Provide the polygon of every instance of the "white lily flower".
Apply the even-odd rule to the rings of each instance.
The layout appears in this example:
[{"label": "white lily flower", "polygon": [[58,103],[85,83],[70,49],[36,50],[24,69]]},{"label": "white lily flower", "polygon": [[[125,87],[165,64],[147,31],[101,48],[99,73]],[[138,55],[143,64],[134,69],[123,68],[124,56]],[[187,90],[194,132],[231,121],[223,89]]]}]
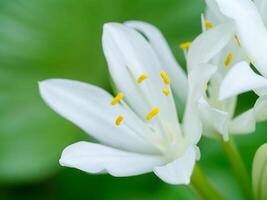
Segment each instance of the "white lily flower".
[{"label": "white lily flower", "polygon": [[[237,94],[223,100],[219,98],[219,92],[229,71],[238,66],[249,65],[245,62],[240,62],[248,58],[235,31],[234,23],[232,22],[219,12],[219,8],[217,4],[214,0],[206,0],[207,6],[208,6],[205,17],[202,15],[202,28],[205,33],[199,36],[193,43],[188,51],[187,60],[189,69],[198,64],[196,61],[201,62],[208,62],[218,67],[218,69],[209,82],[206,95],[200,100],[199,110],[204,128],[203,134],[209,137],[216,138],[221,135],[226,142],[229,138],[229,134],[246,134],[254,132],[256,127],[256,121],[264,120],[265,118],[259,112],[261,103],[257,102],[254,107],[246,111],[235,117],[234,114],[236,106]],[[211,53],[208,59],[201,60],[195,58],[199,57],[203,59],[202,54],[208,55],[207,50],[208,48]],[[229,91],[232,87],[231,83],[224,88],[224,90]],[[213,47],[211,48],[207,45],[207,44],[215,43],[209,46]]]},{"label": "white lily flower", "polygon": [[[263,89],[266,85],[264,79],[267,75],[267,59],[264,52],[267,52],[267,32],[265,27],[267,24],[264,24],[266,16],[266,12],[262,12],[262,10],[266,9],[265,0],[259,0],[254,2],[249,0],[237,0],[233,2],[228,0],[224,1],[216,0],[217,3],[222,13],[234,21],[236,26],[235,27],[238,33],[241,42],[243,47],[249,56],[253,64],[259,72],[263,77],[261,77],[250,69],[249,65],[246,65],[241,73],[244,73],[244,80],[247,80],[245,85],[239,83],[239,81],[233,80],[232,84],[233,86],[229,90],[224,92],[220,95],[222,99],[228,98],[234,95],[242,93],[251,90],[255,90],[255,92],[261,96],[265,94]],[[230,78],[233,78],[238,69],[232,69],[229,74]]]},{"label": "white lily flower", "polygon": [[[249,62],[242,61],[231,68],[229,72],[226,76],[221,85],[219,97],[221,100],[228,99],[253,89],[259,97],[254,107],[253,112],[255,121],[262,121],[267,119],[267,104],[266,100],[267,88],[267,58],[265,54],[267,53],[267,33],[266,29],[267,21],[267,16],[265,11],[267,10],[267,0],[257,0],[253,1],[249,0],[237,0],[233,1],[229,0],[215,0],[222,14],[226,16],[225,20],[233,20],[238,37],[241,45],[247,55],[247,59]],[[255,66],[259,73],[254,72],[250,66],[250,62]],[[244,122],[240,127],[244,126]],[[244,121],[249,122],[249,119]]]},{"label": "white lily flower", "polygon": [[[106,172],[114,176],[130,176],[142,174],[152,171],[165,182],[172,184],[189,184],[195,161],[200,156],[196,145],[201,135],[201,124],[197,115],[197,102],[203,94],[204,88],[209,78],[216,70],[213,66],[202,64],[189,73],[189,85],[187,85],[186,77],[177,64],[166,43],[159,31],[150,25],[140,22],[130,22],[125,24],[111,23],[105,24],[103,36],[103,47],[105,56],[107,60],[110,73],[119,93],[114,97],[100,88],[89,84],[71,80],[53,79],[40,82],[40,94],[49,106],[64,117],[74,123],[101,143],[81,142],[70,145],[63,151],[60,161],[60,165],[79,169],[89,173],[97,173]],[[179,123],[170,86],[174,86],[175,82],[177,95],[183,99],[187,99],[186,109],[182,123]],[[136,29],[142,29],[144,34],[139,33]],[[187,95],[187,87],[189,92]]]}]

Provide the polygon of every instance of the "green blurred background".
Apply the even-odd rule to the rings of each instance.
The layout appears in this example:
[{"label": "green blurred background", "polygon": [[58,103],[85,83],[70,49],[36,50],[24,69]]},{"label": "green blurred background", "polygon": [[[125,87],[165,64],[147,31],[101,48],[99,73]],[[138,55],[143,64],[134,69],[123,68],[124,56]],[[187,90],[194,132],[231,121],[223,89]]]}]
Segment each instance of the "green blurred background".
[{"label": "green blurred background", "polygon": [[[42,199],[142,199],[148,200],[153,199],[194,199],[188,189],[182,186],[171,186],[162,182],[152,174],[135,177],[123,178],[115,178],[108,175],[90,175],[74,169],[61,168],[58,163],[61,152],[67,145],[80,140],[89,140],[88,136],[72,124],[59,116],[47,107],[40,98],[38,91],[38,81],[53,77],[75,79],[92,83],[111,91],[106,64],[102,51],[101,44],[102,27],[104,23],[112,21],[121,22],[128,20],[141,20],[152,23],[159,27],[166,37],[175,55],[183,66],[184,62],[182,51],[177,47],[180,42],[194,39],[200,32],[200,15],[204,10],[204,2],[200,0],[0,0],[0,196],[1,200],[25,199],[29,200]],[[236,182],[232,177],[232,173],[218,143],[207,139],[202,139],[201,144],[202,158],[200,164],[209,177],[229,199],[241,199]],[[257,126],[257,133],[236,139],[249,170],[251,169],[251,162],[256,149],[261,144],[267,141],[266,124],[262,123]],[[253,104],[255,96],[248,94],[241,96],[240,110]]]}]

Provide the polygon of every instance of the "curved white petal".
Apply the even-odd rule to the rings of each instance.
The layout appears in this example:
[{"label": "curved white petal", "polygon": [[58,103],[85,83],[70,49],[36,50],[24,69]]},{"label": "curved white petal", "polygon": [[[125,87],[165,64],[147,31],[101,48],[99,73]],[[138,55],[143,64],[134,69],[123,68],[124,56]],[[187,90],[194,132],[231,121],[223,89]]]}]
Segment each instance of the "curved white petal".
[{"label": "curved white petal", "polygon": [[171,184],[184,184],[188,185],[190,183],[190,179],[193,171],[196,159],[196,153],[195,148],[191,145],[186,151],[183,156],[182,156],[171,162],[163,166],[157,167],[154,168],[154,173],[161,179],[165,182]]},{"label": "curved white petal", "polygon": [[[112,106],[111,105],[112,96],[100,88],[84,83],[77,81],[58,79],[52,79],[43,81],[39,84],[41,96],[49,106],[64,117],[77,125],[92,136],[103,143],[113,146],[131,151],[144,152],[153,152],[153,146],[145,136],[149,136],[150,133],[146,126],[120,105]],[[115,122],[118,115],[124,115],[125,120],[123,122],[120,126],[116,126]]]},{"label": "curved white petal", "polygon": [[194,40],[190,48],[189,49],[187,57],[187,63],[189,71],[191,70],[198,65],[204,63],[208,63],[208,61],[221,51],[230,40],[232,37],[234,33],[234,28],[233,23],[226,23],[219,25],[201,34]]},{"label": "curved white petal", "polygon": [[149,43],[152,47],[160,61],[163,67],[169,75],[172,83],[171,86],[176,95],[181,98],[184,102],[186,101],[187,91],[187,78],[185,73],[181,67],[177,62],[170,49],[167,43],[167,42],[161,32],[154,26],[150,24],[144,22],[138,21],[130,21],[125,23],[128,26],[137,30],[143,34],[145,36]]},{"label": "curved white petal", "polygon": [[234,118],[230,123],[229,126],[229,132],[233,134],[248,134],[254,132],[256,128],[256,124],[254,112],[254,109],[251,109],[247,111]]},{"label": "curved white petal", "polygon": [[264,97],[259,97],[256,102],[254,106],[254,110],[256,119],[256,121],[260,121],[259,122],[267,120],[267,96],[262,96]]},{"label": "curved white petal", "polygon": [[265,0],[254,0],[256,6],[262,18],[265,25],[266,27],[267,23],[267,1]]},{"label": "curved white petal", "polygon": [[189,74],[188,81],[189,79],[189,92],[186,107],[185,113],[183,121],[183,130],[186,138],[190,141],[194,143],[198,142],[201,136],[202,129],[202,125],[199,117],[198,110],[198,102],[205,92],[205,88],[208,82],[212,75],[216,72],[217,68],[215,66],[207,64],[202,64],[194,68]]},{"label": "curved white petal", "polygon": [[160,164],[164,163],[162,157],[158,156],[149,155],[133,153],[123,151],[98,144],[86,142],[79,142],[69,146],[65,148],[60,159],[60,165],[68,167],[76,168],[89,173],[99,173],[106,172],[116,177],[131,176],[143,174],[152,171],[154,167]]},{"label": "curved white petal", "polygon": [[[169,96],[165,96],[162,91],[163,89],[168,87],[161,78],[160,73],[162,69],[161,63],[151,46],[142,35],[135,30],[125,25],[114,23],[109,23],[104,25],[103,42],[103,48],[108,64],[110,72],[118,90],[125,93],[125,100],[129,105],[141,118],[145,120],[147,114],[155,107],[159,107],[161,111],[156,120],[158,119],[169,122],[172,124],[177,124],[177,115],[171,91]],[[145,80],[139,85],[136,80],[143,74],[148,75],[148,79]]]},{"label": "curved white petal", "polygon": [[250,67],[248,63],[244,62],[240,62],[234,66],[229,71],[222,83],[221,86],[220,90],[219,99],[221,100],[246,92],[250,90],[253,90],[265,87],[267,87],[267,79],[255,73]]},{"label": "curved white petal", "polygon": [[256,68],[258,69],[260,73],[267,77],[267,58],[266,54],[267,50],[267,32],[260,15],[253,1],[249,0],[216,0],[219,6],[222,13],[236,22],[237,32],[242,45],[245,49],[248,54],[255,63]]},{"label": "curved white petal", "polygon": [[211,21],[211,22],[216,24],[223,23],[226,21],[226,17],[223,15],[221,13],[215,0],[205,0],[207,7],[205,14],[208,20]]},{"label": "curved white petal", "polygon": [[203,99],[202,98],[199,102],[199,111],[201,120],[203,124],[203,134],[209,137],[217,137],[214,134],[218,133],[222,135],[224,140],[227,141],[229,138],[228,132],[229,114],[226,112],[216,109],[211,106]]}]

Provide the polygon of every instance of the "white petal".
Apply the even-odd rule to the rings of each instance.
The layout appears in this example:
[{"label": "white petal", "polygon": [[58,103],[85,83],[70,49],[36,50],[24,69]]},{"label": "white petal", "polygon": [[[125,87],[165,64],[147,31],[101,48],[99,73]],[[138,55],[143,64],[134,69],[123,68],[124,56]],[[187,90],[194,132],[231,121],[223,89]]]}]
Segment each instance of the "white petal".
[{"label": "white petal", "polygon": [[175,59],[167,43],[167,42],[161,32],[154,26],[150,24],[144,22],[138,21],[130,21],[124,24],[135,29],[142,33],[147,39],[149,43],[152,47],[160,61],[163,67],[169,75],[172,83],[171,85],[173,89],[177,96],[181,98],[184,102],[186,101],[187,91],[187,78],[185,73]]},{"label": "white petal", "polygon": [[211,105],[217,109],[228,113],[230,118],[232,118],[234,114],[236,106],[237,97],[230,98],[222,101],[219,100],[219,91],[221,83],[224,78],[224,77],[220,72],[219,74],[219,70],[217,70],[217,71],[210,81],[208,82],[210,83],[208,86],[208,96],[207,100],[209,103]]},{"label": "white petal", "polygon": [[[49,80],[43,81],[39,84],[41,96],[49,106],[64,117],[77,125],[92,136],[103,143],[120,148],[132,151],[142,152],[153,151],[152,144],[143,137],[147,134],[150,134],[145,125],[133,116],[125,109],[121,105],[111,106],[112,96],[100,88],[84,83],[76,81],[60,79],[51,79]],[[125,119],[119,127],[115,125],[116,118],[122,114]]]},{"label": "white petal", "polygon": [[201,136],[202,128],[201,122],[198,113],[198,102],[205,92],[205,88],[207,84],[207,83],[211,77],[216,71],[217,68],[215,66],[207,64],[203,64],[198,66],[189,73],[189,93],[187,101],[185,113],[183,123],[183,130],[188,140],[194,143],[198,142]]},{"label": "white petal", "polygon": [[203,99],[202,98],[199,102],[199,109],[201,120],[203,124],[203,134],[209,137],[214,137],[218,136],[216,134],[218,133],[222,135],[225,141],[227,141],[229,139],[228,130],[229,114],[226,112],[216,109],[211,106]]},{"label": "white petal", "polygon": [[248,134],[254,132],[256,128],[256,124],[254,112],[254,109],[251,109],[247,111],[234,118],[230,123],[229,126],[229,132],[233,134]]},{"label": "white petal", "polygon": [[205,63],[206,63],[217,54],[221,51],[230,40],[232,37],[234,33],[234,27],[232,23],[226,23],[217,26],[199,35],[193,42],[190,48],[189,49],[187,57],[187,61],[188,69],[190,70],[200,64]]},{"label": "white petal", "polygon": [[226,17],[223,15],[221,13],[216,2],[214,1],[216,0],[205,0],[207,7],[205,14],[208,20],[211,21],[211,22],[216,24],[223,23],[226,21]]},{"label": "white petal", "polygon": [[167,183],[172,184],[184,184],[188,185],[190,183],[190,179],[194,168],[196,157],[196,153],[195,148],[192,146],[187,149],[187,150],[184,154],[184,155],[171,162],[166,165],[158,167],[155,167],[153,171],[158,177]]},{"label": "white petal", "polygon": [[266,27],[267,23],[267,1],[265,0],[254,0],[256,6],[262,18],[265,25]]},{"label": "white petal", "polygon": [[259,122],[267,120],[267,96],[262,96],[264,97],[259,97],[254,106],[254,110],[256,119],[256,121],[260,121]]},{"label": "white petal", "polygon": [[255,73],[250,67],[248,63],[244,62],[240,62],[231,68],[223,81],[221,85],[219,97],[220,101],[221,100],[238,95],[239,94],[252,90],[258,89],[263,87],[267,87],[267,79]]},{"label": "white petal", "polygon": [[160,164],[164,163],[161,157],[157,156],[133,153],[128,152],[108,147],[103,145],[86,142],[79,142],[69,146],[65,148],[60,159],[60,165],[68,167],[76,168],[89,173],[99,173],[106,172],[114,176],[120,177],[125,176],[131,176],[143,174],[152,171],[154,167]]},{"label": "white petal", "polygon": [[255,63],[255,65],[260,73],[267,77],[267,58],[266,54],[267,50],[267,32],[262,20],[254,3],[250,0],[216,0],[223,14],[232,19],[236,22],[237,32],[242,45],[250,57]]},{"label": "white petal", "polygon": [[[173,98],[171,92],[169,96],[165,96],[162,91],[166,86],[160,76],[161,64],[150,44],[145,39],[142,35],[135,30],[124,25],[116,23],[110,23],[104,25],[103,42],[103,47],[106,58],[108,62],[110,72],[118,90],[125,93],[125,100],[129,105],[139,116],[145,120],[146,115],[155,107],[158,107],[162,110],[158,116],[161,120],[169,122],[172,124],[177,124],[177,115]],[[147,74],[149,78],[140,84],[137,84],[137,78],[143,73]]]}]

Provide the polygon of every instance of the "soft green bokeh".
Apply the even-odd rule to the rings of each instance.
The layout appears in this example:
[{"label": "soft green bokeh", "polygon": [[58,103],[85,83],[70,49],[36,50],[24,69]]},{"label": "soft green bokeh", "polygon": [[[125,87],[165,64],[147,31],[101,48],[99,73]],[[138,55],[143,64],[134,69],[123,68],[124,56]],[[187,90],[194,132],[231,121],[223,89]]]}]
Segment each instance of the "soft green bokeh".
[{"label": "soft green bokeh", "polygon": [[[185,187],[170,186],[162,182],[151,174],[136,177],[122,178],[116,178],[105,175],[89,175],[74,169],[65,169],[59,166],[58,161],[60,154],[64,147],[76,141],[90,139],[82,131],[50,110],[41,99],[38,92],[38,81],[56,77],[74,79],[89,82],[111,90],[107,69],[101,46],[102,25],[106,22],[114,21],[121,22],[128,20],[143,20],[154,24],[160,28],[166,37],[180,63],[184,65],[183,52],[177,47],[180,42],[194,39],[200,32],[200,15],[204,8],[204,3],[200,0],[41,0],[0,0],[0,7],[0,199],[78,199],[142,199],[146,200],[155,199],[194,199]],[[211,179],[230,199],[241,199],[238,188],[219,144],[205,138],[201,143],[202,159],[200,164]],[[259,145],[267,141],[266,123],[258,124],[257,134],[237,138],[243,156],[249,169],[251,169],[252,156]],[[251,95],[244,95],[241,99],[240,111],[253,104],[255,97]]]}]

